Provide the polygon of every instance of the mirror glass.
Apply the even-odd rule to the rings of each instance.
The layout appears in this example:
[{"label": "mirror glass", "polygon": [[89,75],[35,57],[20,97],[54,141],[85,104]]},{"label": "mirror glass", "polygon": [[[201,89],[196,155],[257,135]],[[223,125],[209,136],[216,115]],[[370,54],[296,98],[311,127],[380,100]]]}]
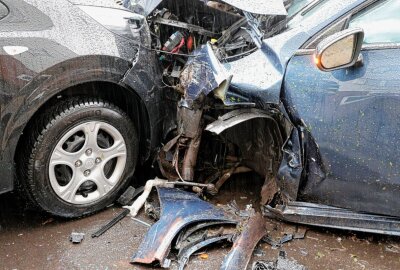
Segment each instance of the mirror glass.
[{"label": "mirror glass", "polygon": [[321,56],[321,64],[324,68],[329,69],[339,67],[351,63],[353,59],[354,48],[356,40],[355,35],[350,35],[334,43],[324,50]]}]

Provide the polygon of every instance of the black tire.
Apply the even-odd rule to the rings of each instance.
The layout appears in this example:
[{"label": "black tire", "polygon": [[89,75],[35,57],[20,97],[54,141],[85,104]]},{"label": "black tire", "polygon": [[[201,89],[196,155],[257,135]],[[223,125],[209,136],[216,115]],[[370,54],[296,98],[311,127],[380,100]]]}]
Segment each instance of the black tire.
[{"label": "black tire", "polygon": [[[25,175],[20,181],[30,200],[36,205],[45,211],[57,216],[71,218],[75,218],[94,213],[104,208],[113,202],[119,194],[129,183],[130,178],[133,176],[138,158],[138,137],[136,129],[130,118],[120,109],[116,106],[108,102],[91,98],[73,98],[61,102],[51,107],[34,120],[25,149],[26,153],[22,154],[24,168],[21,170]],[[92,121],[100,121],[108,124],[114,127],[122,136],[125,141],[126,149],[126,164],[123,173],[116,185],[102,197],[95,201],[85,204],[72,204],[64,200],[56,194],[50,183],[49,176],[49,163],[51,155],[58,141],[71,129],[80,124]]]}]

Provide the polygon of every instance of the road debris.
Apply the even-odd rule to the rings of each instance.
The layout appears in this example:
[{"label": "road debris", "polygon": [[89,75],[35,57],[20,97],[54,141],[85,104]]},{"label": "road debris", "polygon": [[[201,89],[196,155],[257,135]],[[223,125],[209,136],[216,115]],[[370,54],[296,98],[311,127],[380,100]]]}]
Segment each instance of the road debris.
[{"label": "road debris", "polygon": [[137,218],[133,217],[131,217],[131,219],[147,227],[151,227],[151,224],[148,223]]},{"label": "road debris", "polygon": [[[184,242],[189,242],[187,241],[193,242],[193,240],[189,237],[192,235],[196,233],[196,232],[205,228],[209,229],[210,228],[216,227],[225,228],[228,226],[236,226],[237,222],[235,221],[206,221],[208,222],[203,222],[199,223],[181,231],[181,232],[178,236],[175,245],[175,249],[180,249],[184,246]],[[220,226],[224,225],[224,227]]]},{"label": "road debris", "polygon": [[400,247],[398,245],[394,244],[389,244],[385,246],[385,251],[391,252],[394,253],[400,253]]},{"label": "road debris", "polygon": [[[130,213],[130,209],[124,209],[120,214],[113,218],[113,219],[103,226],[97,231],[91,235],[92,238],[99,237],[114,226],[124,218]],[[118,203],[124,206],[128,204],[135,198],[144,191],[144,187],[141,187],[137,189],[133,188],[135,187],[130,186],[120,197],[118,200]]]},{"label": "road debris", "polygon": [[132,217],[136,217],[140,209],[142,208],[150,194],[151,190],[152,191],[153,187],[175,187],[171,184],[167,182],[169,181],[157,178],[156,179],[147,181],[142,194],[137,198],[131,206],[124,206],[124,208],[128,209],[129,213]]},{"label": "road debris", "polygon": [[266,234],[265,223],[264,219],[260,213],[256,213],[253,217],[249,218],[247,223],[244,227],[242,232],[235,241],[231,250],[222,263],[221,270],[225,269],[228,270],[239,270],[246,269],[249,262],[254,249],[263,236]]},{"label": "road debris", "polygon": [[50,218],[48,219],[43,222],[42,223],[43,226],[50,223],[54,222],[54,218]]},{"label": "road debris", "polygon": [[73,244],[78,244],[82,242],[85,236],[85,233],[82,233],[72,232],[69,239]]},{"label": "road debris", "polygon": [[176,186],[182,186],[201,187],[206,189],[212,192],[215,190],[215,186],[212,184],[207,184],[188,182],[172,182],[158,178],[155,178],[155,179],[147,181],[142,194],[135,200],[131,206],[124,206],[124,208],[129,209],[131,217],[135,217],[146,202],[154,186],[155,187],[173,188]]},{"label": "road debris", "polygon": [[[179,270],[183,270],[185,266],[188,262],[191,255],[197,251],[209,245],[219,243],[225,241],[231,241],[233,235],[222,235],[224,236],[220,236],[212,237],[195,242],[188,246],[180,250],[178,256]],[[201,253],[200,258],[204,259],[208,259],[208,255],[206,254],[202,254]]]},{"label": "road debris", "polygon": [[130,212],[128,209],[124,209],[120,214],[113,218],[113,219],[103,226],[97,231],[90,236],[93,238],[98,237],[100,236],[117,224],[120,221],[127,216]]},{"label": "road debris", "polygon": [[130,204],[133,199],[143,192],[144,188],[144,187],[135,188],[131,186],[129,186],[125,192],[121,195],[117,201],[120,205],[125,206]]},{"label": "road debris", "polygon": [[199,255],[199,259],[200,258],[204,260],[208,259],[209,257],[207,253],[203,253]]},{"label": "road debris", "polygon": [[209,203],[202,200],[195,194],[173,188],[157,187],[161,209],[161,217],[148,231],[142,243],[137,251],[132,257],[131,262],[136,263],[151,264],[157,262],[164,266],[173,240],[182,229],[194,223],[209,221],[234,222],[234,218],[230,216],[222,210]]},{"label": "road debris", "polygon": [[252,270],[306,270],[306,268],[302,265],[298,264],[295,260],[290,260],[286,258],[286,252],[284,251],[280,251],[279,254],[278,259],[275,261],[257,261],[253,263]]}]

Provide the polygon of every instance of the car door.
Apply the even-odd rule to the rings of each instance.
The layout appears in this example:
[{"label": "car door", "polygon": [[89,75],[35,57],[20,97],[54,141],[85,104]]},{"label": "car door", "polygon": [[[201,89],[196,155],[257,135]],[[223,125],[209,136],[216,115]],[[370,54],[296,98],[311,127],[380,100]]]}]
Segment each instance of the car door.
[{"label": "car door", "polygon": [[[353,67],[327,72],[320,71],[315,65],[312,53],[296,54],[288,64],[284,86],[289,106],[299,119],[303,120],[311,137],[316,143],[323,165],[320,173],[309,171],[301,185],[299,199],[361,211],[399,216],[400,202],[400,45],[400,2],[396,0],[376,1],[353,14],[346,21],[349,28],[360,27],[364,29],[365,37],[362,53],[362,64]],[[308,162],[316,162],[313,157]]]}]

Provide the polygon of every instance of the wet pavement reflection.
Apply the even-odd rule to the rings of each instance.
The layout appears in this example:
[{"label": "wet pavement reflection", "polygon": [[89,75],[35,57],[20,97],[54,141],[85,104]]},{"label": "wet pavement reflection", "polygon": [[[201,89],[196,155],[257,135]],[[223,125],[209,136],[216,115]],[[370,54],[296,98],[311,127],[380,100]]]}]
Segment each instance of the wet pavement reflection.
[{"label": "wet pavement reflection", "polygon": [[[129,261],[149,228],[129,218],[123,220],[99,238],[91,238],[90,235],[122,211],[119,207],[113,206],[97,214],[80,219],[70,220],[55,218],[25,206],[15,194],[0,195],[0,269],[158,269],[136,265],[131,265]],[[400,238],[317,228],[308,228],[305,238],[293,240],[276,249],[265,243],[259,244],[253,254],[252,262],[260,260],[276,260],[280,250],[286,250],[288,258],[294,260],[310,269],[400,269]],[[245,182],[252,180],[235,179],[228,183],[217,197],[211,200],[217,204],[225,204],[234,199],[241,210],[248,204],[256,204],[258,200],[256,193],[243,187],[250,186]],[[229,251],[229,245],[225,247],[217,246],[203,251],[207,256],[198,254],[193,256],[185,269],[206,269],[218,269],[224,257]],[[279,237],[295,229],[295,225],[281,223],[274,220],[266,220],[270,234]],[[69,240],[70,232],[78,232],[85,233],[85,239],[79,244],[72,244]],[[155,222],[142,213],[137,218],[151,224]],[[177,266],[173,264],[171,270]]]}]

